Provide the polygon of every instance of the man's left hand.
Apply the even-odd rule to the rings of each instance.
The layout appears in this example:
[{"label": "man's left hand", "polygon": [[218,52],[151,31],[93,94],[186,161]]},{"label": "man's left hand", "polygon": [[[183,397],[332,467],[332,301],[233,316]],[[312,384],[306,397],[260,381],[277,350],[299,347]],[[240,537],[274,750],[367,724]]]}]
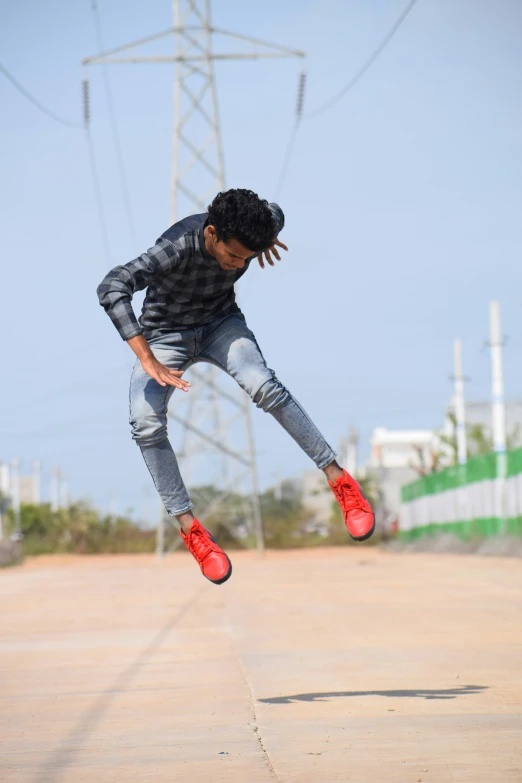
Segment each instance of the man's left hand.
[{"label": "man's left hand", "polygon": [[281,258],[277,249],[276,246],[282,248],[286,251],[288,251],[288,247],[283,243],[276,238],[273,241],[272,245],[264,251],[257,255],[257,259],[260,266],[263,270],[265,268],[264,257],[270,266],[274,266],[275,264],[272,255],[272,253],[279,262]]}]

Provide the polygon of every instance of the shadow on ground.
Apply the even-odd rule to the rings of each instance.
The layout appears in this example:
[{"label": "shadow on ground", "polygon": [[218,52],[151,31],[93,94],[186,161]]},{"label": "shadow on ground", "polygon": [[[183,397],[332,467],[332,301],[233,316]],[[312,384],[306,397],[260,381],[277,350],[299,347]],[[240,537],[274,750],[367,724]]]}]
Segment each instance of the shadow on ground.
[{"label": "shadow on ground", "polygon": [[305,693],[267,698],[256,700],[261,703],[272,704],[286,704],[298,701],[312,702],[319,701],[324,701],[332,698],[366,696],[378,696],[396,698],[412,698],[435,699],[453,699],[459,696],[476,694],[486,690],[488,686],[465,685],[454,688],[444,689],[423,689],[368,691],[342,691]]}]

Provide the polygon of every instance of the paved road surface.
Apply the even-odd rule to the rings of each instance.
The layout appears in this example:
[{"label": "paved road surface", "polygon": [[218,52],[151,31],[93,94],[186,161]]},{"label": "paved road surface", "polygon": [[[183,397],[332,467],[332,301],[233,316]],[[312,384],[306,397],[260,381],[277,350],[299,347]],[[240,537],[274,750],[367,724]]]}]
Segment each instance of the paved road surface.
[{"label": "paved road surface", "polygon": [[234,575],[228,584],[217,588],[204,580],[188,554],[175,554],[158,563],[152,556],[63,557],[34,559],[21,567],[0,571],[0,780],[15,783],[305,783],[352,781],[356,783],[450,783],[521,783],[522,774],[522,564],[520,560],[417,554],[385,554],[364,547],[270,554],[261,562],[248,552],[234,557]]}]

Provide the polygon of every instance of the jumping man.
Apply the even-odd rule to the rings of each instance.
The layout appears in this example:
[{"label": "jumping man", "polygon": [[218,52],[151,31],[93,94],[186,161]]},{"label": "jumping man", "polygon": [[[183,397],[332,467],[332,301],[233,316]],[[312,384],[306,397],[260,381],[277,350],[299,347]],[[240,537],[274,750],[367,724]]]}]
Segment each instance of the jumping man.
[{"label": "jumping man", "polygon": [[[374,529],[374,515],[358,484],[335,460],[335,454],[301,406],[267,366],[256,340],[235,300],[234,286],[256,256],[261,268],[274,265],[273,255],[280,261],[278,248],[288,249],[277,237],[284,226],[284,215],[279,206],[261,199],[249,189],[231,189],[216,196],[206,213],[193,215],[174,224],[157,241],[153,247],[134,260],[111,270],[98,287],[99,300],[120,334],[137,356],[130,384],[130,421],[132,432],[168,514],[177,517],[182,538],[199,565],[204,576],[216,584],[224,583],[232,573],[231,561],[192,513],[192,504],[180,473],[176,457],[167,436],[167,409],[169,400],[175,388],[189,393],[190,384],[182,378],[186,369],[197,362],[211,363],[231,375],[257,406],[273,416],[323,472],[342,510],[349,533],[357,542],[370,538]],[[140,320],[136,319],[131,302],[134,292],[147,289]]]}]

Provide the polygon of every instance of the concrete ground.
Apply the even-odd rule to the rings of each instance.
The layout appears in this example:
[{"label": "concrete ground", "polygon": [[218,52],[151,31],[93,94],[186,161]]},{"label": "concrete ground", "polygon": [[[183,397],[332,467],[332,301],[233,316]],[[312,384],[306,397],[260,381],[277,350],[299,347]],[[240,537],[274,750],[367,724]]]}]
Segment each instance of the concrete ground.
[{"label": "concrete ground", "polygon": [[249,553],[235,554],[233,579],[220,588],[205,581],[188,553],[173,554],[159,563],[151,556],[60,557],[33,559],[22,566],[0,571],[0,780],[16,783],[179,783],[226,781],[230,783],[325,783],[345,781],[389,783],[430,782],[509,783],[522,782],[522,562],[513,560],[451,555],[397,554],[354,548],[271,553],[261,562]]}]

